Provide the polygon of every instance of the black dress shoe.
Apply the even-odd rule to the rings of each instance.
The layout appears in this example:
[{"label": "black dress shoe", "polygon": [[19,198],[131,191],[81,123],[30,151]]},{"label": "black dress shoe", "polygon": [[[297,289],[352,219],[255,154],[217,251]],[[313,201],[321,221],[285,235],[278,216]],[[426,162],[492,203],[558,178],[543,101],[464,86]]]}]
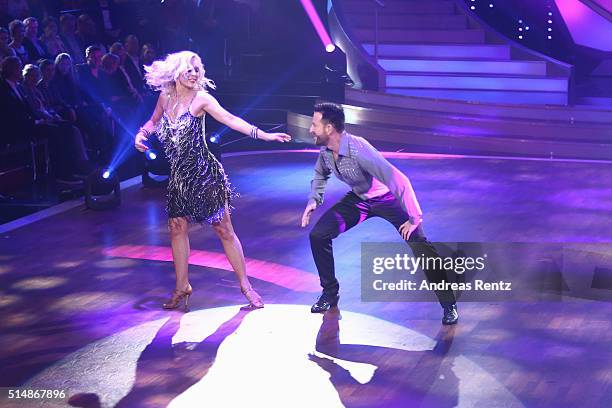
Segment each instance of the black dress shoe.
[{"label": "black dress shoe", "polygon": [[444,307],[444,312],[442,321],[443,325],[451,325],[456,324],[458,320],[458,316],[457,307],[455,303],[454,304],[447,306]]},{"label": "black dress shoe", "polygon": [[323,313],[327,311],[332,307],[337,306],[339,299],[339,295],[328,295],[322,294],[314,305],[310,308],[312,313]]}]

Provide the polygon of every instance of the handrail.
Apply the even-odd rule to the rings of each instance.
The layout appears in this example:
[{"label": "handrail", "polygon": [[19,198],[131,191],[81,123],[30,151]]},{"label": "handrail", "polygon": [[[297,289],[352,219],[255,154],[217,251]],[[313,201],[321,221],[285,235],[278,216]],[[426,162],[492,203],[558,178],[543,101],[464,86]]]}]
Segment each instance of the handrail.
[{"label": "handrail", "polygon": [[[337,0],[328,0],[328,21],[330,29],[330,33],[336,45],[340,45],[342,49],[347,55],[348,71],[351,78],[355,80],[358,87],[363,87],[374,90],[384,90],[385,86],[385,72],[371,53],[366,51],[362,44],[354,43],[353,39],[358,38],[344,19],[344,10],[339,12],[343,5]],[[366,84],[362,81],[368,77],[367,69],[375,70],[376,83]]]},{"label": "handrail", "polygon": [[[610,22],[612,22],[612,13],[603,7],[595,1],[589,0],[578,0],[582,3],[601,16]],[[376,1],[378,0],[373,0]]]},{"label": "handrail", "polygon": [[379,46],[379,8],[384,8],[385,6],[384,2],[381,0],[371,0],[379,7],[375,7],[374,13],[375,17],[374,34],[375,38],[374,45],[374,52],[375,60],[378,61],[379,54],[378,50]]}]

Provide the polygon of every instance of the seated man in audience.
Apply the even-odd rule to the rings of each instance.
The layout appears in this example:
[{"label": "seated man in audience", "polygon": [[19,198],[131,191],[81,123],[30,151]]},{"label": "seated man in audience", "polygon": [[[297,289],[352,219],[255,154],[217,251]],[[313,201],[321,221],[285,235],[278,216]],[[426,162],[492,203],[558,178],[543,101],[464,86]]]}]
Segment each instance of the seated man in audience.
[{"label": "seated man in audience", "polygon": [[67,130],[67,128],[59,123],[54,123],[53,115],[49,113],[49,118],[42,118],[46,115],[41,112],[35,112],[28,101],[29,88],[35,77],[29,77],[24,88],[19,83],[22,78],[22,67],[20,59],[16,57],[7,57],[1,62],[2,78],[0,82],[0,118],[6,126],[3,132],[2,144],[13,144],[28,143],[33,140],[48,140],[52,171],[56,177],[56,181],[69,184],[81,183],[72,174],[89,171],[87,157],[84,153],[82,139],[79,140],[79,134]]},{"label": "seated man in audience", "polygon": [[86,57],[87,63],[76,65],[76,69],[83,106],[79,109],[78,114],[83,117],[81,121],[86,131],[89,135],[89,148],[95,151],[102,163],[109,161],[112,156],[115,143],[113,139],[111,120],[112,110],[105,103],[105,98],[106,92],[104,80],[101,69],[101,61],[103,53],[101,48],[95,45],[87,47],[86,52]]}]

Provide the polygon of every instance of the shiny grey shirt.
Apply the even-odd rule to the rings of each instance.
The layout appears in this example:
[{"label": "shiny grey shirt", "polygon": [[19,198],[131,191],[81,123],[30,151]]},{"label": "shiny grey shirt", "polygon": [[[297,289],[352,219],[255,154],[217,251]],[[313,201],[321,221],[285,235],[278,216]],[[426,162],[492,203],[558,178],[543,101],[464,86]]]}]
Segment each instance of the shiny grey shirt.
[{"label": "shiny grey shirt", "polygon": [[317,205],[321,205],[327,181],[332,173],[339,179],[350,186],[353,192],[364,200],[384,195],[390,191],[399,200],[402,207],[411,218],[421,219],[422,212],[409,179],[401,172],[391,164],[365,139],[343,132],[341,136],[338,160],[334,159],[332,151],[326,147],[322,147],[315,166],[314,178],[311,182],[311,192],[308,198],[316,201]]}]

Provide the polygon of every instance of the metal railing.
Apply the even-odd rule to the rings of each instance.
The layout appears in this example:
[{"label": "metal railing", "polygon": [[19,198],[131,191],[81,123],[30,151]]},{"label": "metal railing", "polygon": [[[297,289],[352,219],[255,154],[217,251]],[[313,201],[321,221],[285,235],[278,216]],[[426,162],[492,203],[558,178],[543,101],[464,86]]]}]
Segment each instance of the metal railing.
[{"label": "metal railing", "polygon": [[374,29],[374,53],[375,59],[378,63],[379,51],[378,53],[379,43],[379,10],[385,7],[384,1],[380,0],[372,0],[374,3],[374,7],[375,22]]}]

